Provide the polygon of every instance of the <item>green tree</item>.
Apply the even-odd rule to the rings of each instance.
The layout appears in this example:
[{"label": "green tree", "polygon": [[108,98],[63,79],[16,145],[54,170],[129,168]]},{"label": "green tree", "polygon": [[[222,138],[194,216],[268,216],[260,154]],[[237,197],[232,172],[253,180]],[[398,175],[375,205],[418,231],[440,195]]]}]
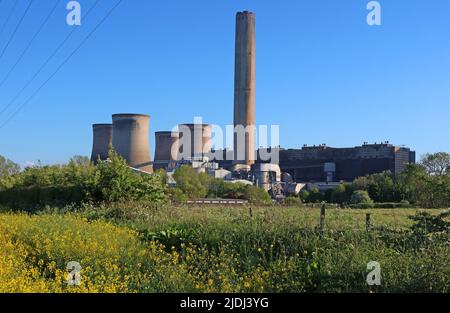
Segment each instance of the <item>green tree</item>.
[{"label": "green tree", "polygon": [[178,188],[190,199],[201,198],[206,197],[208,190],[206,186],[201,182],[205,182],[205,178],[198,175],[193,168],[187,165],[183,165],[177,169],[173,175],[173,177],[175,180]]},{"label": "green tree", "polygon": [[421,160],[420,164],[425,167],[426,170],[429,175],[437,176],[441,176],[446,174],[450,174],[450,154],[443,152],[437,152],[439,153],[428,154],[424,155]]},{"label": "green tree", "polygon": [[368,205],[373,204],[373,200],[370,197],[367,191],[363,190],[358,190],[354,191],[350,199],[350,203],[353,204],[363,204]]},{"label": "green tree", "polygon": [[337,188],[332,191],[331,196],[331,200],[330,202],[339,204],[348,203],[352,194],[354,190],[352,185],[348,184],[340,184]]},{"label": "green tree", "polygon": [[306,202],[313,203],[318,203],[322,201],[323,199],[323,195],[319,190],[318,188],[313,188],[310,192],[309,190],[309,194]]},{"label": "green tree", "polygon": [[0,178],[7,177],[5,176],[10,176],[16,174],[20,172],[20,166],[12,161],[0,155]]},{"label": "green tree", "polygon": [[124,159],[111,149],[107,160],[101,161],[97,166],[97,172],[91,181],[94,197],[107,202],[113,202],[131,200],[141,200],[155,202],[163,202],[165,199],[165,194],[164,177],[161,177],[161,172],[151,175],[143,173],[136,173],[129,167]]},{"label": "green tree", "polygon": [[247,185],[245,188],[244,198],[250,202],[252,203],[259,204],[270,204],[272,201],[270,195],[262,188],[250,185]]},{"label": "green tree", "polygon": [[363,190],[367,191],[372,199],[376,202],[389,202],[400,201],[401,198],[397,192],[397,187],[395,183],[395,178],[393,174],[389,171],[383,172],[370,175],[358,178],[353,181],[352,186],[354,190]]}]

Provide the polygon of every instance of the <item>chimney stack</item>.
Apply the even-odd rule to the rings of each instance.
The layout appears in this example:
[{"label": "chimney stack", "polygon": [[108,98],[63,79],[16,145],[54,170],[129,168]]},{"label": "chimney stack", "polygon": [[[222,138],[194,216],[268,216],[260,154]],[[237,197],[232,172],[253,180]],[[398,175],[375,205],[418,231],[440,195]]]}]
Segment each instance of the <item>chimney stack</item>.
[{"label": "chimney stack", "polygon": [[[234,163],[250,165],[255,162],[255,125],[254,121],[255,83],[255,14],[251,12],[246,11],[242,12],[238,12],[236,18],[235,66],[234,110],[234,125],[235,129],[234,138]],[[240,128],[242,131],[235,131]]]}]

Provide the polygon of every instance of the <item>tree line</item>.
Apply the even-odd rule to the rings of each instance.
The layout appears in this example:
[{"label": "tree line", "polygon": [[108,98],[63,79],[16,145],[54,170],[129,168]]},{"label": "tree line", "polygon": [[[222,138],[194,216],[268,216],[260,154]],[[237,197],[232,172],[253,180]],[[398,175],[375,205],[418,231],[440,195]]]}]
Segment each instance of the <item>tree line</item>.
[{"label": "tree line", "polygon": [[[211,177],[204,173],[198,173],[189,166],[182,166],[176,170],[173,177],[177,185],[173,188],[168,188],[166,172],[160,170],[153,175],[136,173],[126,165],[126,161],[113,151],[110,151],[109,159],[94,166],[87,157],[74,156],[68,164],[47,166],[37,165],[21,170],[19,165],[5,158],[0,156],[0,204],[19,206],[28,206],[54,204],[65,204],[74,202],[93,201],[112,202],[134,200],[154,202],[184,202],[189,199],[206,198],[224,198],[245,199],[253,203],[262,204],[271,204],[270,195],[264,190],[254,186],[237,183],[232,183]],[[388,171],[357,178],[351,183],[342,183],[335,189],[330,189],[324,192],[315,189],[308,191],[304,190],[296,197],[286,198],[286,204],[327,202],[352,207],[405,207],[412,206],[428,208],[450,207],[450,155],[442,152],[424,156],[419,164],[409,164],[401,174],[395,175]]]},{"label": "tree line", "polygon": [[302,192],[299,197],[303,202],[318,202],[325,201],[329,203],[335,203],[343,205],[360,205],[384,207],[393,207],[413,205],[418,207],[431,208],[450,207],[450,154],[441,152],[433,154],[426,154],[418,164],[408,164],[403,172],[397,175],[388,171],[357,178],[351,183],[342,183],[335,189],[330,189],[321,194],[317,189]]}]

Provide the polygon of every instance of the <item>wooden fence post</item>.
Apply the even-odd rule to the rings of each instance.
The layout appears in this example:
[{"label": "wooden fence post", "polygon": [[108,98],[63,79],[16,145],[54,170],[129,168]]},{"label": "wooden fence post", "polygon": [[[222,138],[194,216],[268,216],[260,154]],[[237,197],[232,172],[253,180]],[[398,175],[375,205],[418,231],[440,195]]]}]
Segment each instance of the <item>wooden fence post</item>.
[{"label": "wooden fence post", "polygon": [[371,228],[371,215],[370,213],[366,213],[366,231],[369,232],[370,232]]},{"label": "wooden fence post", "polygon": [[326,205],[323,203],[321,207],[320,214],[320,223],[319,225],[320,235],[322,238],[324,227],[325,219]]}]

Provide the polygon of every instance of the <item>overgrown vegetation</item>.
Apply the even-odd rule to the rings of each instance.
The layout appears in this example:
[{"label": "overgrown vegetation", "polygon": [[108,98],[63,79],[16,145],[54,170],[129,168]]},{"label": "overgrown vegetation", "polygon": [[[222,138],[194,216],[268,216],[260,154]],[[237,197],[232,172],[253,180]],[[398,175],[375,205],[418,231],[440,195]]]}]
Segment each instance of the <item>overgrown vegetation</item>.
[{"label": "overgrown vegetation", "polygon": [[[64,166],[37,166],[0,178],[0,202],[3,206],[0,221],[0,292],[369,292],[450,292],[449,210],[393,209],[397,206],[426,203],[426,207],[444,206],[448,192],[448,176],[429,173],[424,165],[411,166],[399,177],[384,173],[361,178],[350,184],[342,184],[335,190],[322,194],[317,190],[305,191],[298,197],[287,198],[284,206],[264,206],[271,201],[268,193],[256,187],[229,183],[200,174],[188,167],[179,167],[174,176],[178,187],[167,189],[165,172],[148,175],[133,172],[119,156],[111,151],[109,159],[94,166],[84,157],[76,157]],[[195,207],[179,204],[190,198],[215,197],[248,199],[250,204],[240,207]],[[305,207],[301,201],[326,202],[354,205],[359,208],[370,208],[380,202],[393,210],[375,209],[327,209],[324,222],[319,224],[319,210]],[[374,288],[366,284],[367,264],[370,260],[381,263],[382,286]],[[69,261],[79,262],[82,267],[81,286],[68,287],[66,266]],[[366,213],[371,215],[370,228],[366,224]],[[19,210],[27,210],[34,214],[22,214]]]},{"label": "overgrown vegetation", "polygon": [[221,179],[214,178],[204,173],[196,173],[192,167],[185,165],[183,165],[174,172],[174,178],[177,184],[175,188],[171,191],[172,197],[175,201],[180,203],[184,202],[188,199],[209,198],[221,198],[244,199],[256,204],[271,204],[271,197],[265,190],[253,186],[240,183],[233,183],[227,182]]},{"label": "overgrown vegetation", "polygon": [[[312,203],[317,203],[323,201],[345,205],[354,204],[352,200],[360,191],[365,191],[370,196],[366,200],[365,206],[393,208],[411,206],[429,208],[435,208],[450,207],[450,172],[442,168],[448,169],[450,165],[442,165],[442,155],[438,165],[433,165],[434,155],[428,155],[421,164],[412,165],[407,165],[405,171],[396,176],[390,172],[379,173],[358,178],[351,183],[343,183],[335,189],[331,189],[322,194],[318,190],[306,191],[302,192],[299,196],[303,202]],[[370,205],[371,200],[375,203]]]},{"label": "overgrown vegetation", "polygon": [[[134,210],[134,205],[118,207],[107,205],[100,209],[88,206],[74,214],[41,214],[32,216],[21,214],[0,214],[0,291],[5,292],[366,292],[375,290],[366,284],[367,263],[374,260],[381,264],[382,284],[375,292],[448,292],[450,286],[449,245],[447,213],[433,211],[429,214],[418,213],[410,221],[411,210],[398,210],[388,215],[382,210],[371,210],[375,229],[368,233],[364,227],[365,212],[358,210],[328,210],[324,233],[320,235],[316,228],[320,210],[287,208],[253,208],[252,213],[246,208],[200,208],[168,207],[162,210],[153,208],[127,217],[117,212]],[[78,261],[82,268],[80,286],[68,287],[66,266],[69,261]],[[109,222],[114,215],[114,226]],[[98,214],[91,215],[96,209]]]},{"label": "overgrown vegetation", "polygon": [[47,205],[57,205],[61,206],[72,203],[90,202],[107,202],[139,200],[155,203],[160,203],[166,200],[165,190],[166,186],[163,182],[165,178],[163,173],[157,173],[153,176],[140,173],[135,173],[127,166],[125,161],[113,151],[110,152],[108,161],[100,161],[97,166],[92,165],[89,161],[79,157],[72,158],[67,165],[39,166],[30,167],[21,172],[0,179],[0,203],[28,210]]}]

